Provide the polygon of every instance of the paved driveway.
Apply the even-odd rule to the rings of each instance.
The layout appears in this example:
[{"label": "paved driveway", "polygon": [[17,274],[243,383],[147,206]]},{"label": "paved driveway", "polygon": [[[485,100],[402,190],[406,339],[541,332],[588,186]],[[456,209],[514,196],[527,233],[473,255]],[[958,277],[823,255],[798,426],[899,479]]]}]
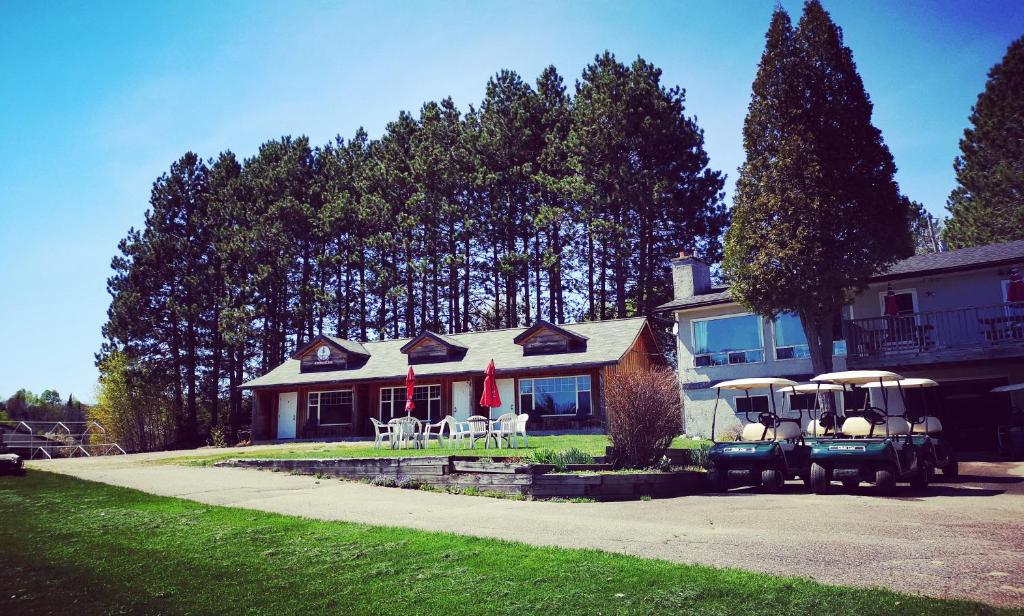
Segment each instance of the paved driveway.
[{"label": "paved driveway", "polygon": [[1024,463],[972,463],[962,465],[962,479],[957,483],[933,485],[927,496],[898,493],[895,498],[879,498],[863,494],[818,496],[802,493],[796,483],[777,496],[741,490],[724,496],[696,496],[639,502],[577,504],[573,503],[521,502],[374,487],[364,484],[244,469],[157,465],[144,463],[168,454],[141,455],[31,462],[32,467],[162,495],[181,497],[201,502],[318,518],[407,527],[513,540],[540,545],[592,548],[678,562],[706,564],[803,577],[842,585],[885,586],[904,592],[973,599],[1005,606],[1024,606]]}]

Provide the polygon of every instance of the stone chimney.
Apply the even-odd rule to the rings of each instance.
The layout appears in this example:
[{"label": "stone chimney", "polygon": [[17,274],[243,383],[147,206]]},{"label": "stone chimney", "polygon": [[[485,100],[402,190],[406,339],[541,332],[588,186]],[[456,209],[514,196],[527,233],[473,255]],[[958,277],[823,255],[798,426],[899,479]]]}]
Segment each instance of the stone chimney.
[{"label": "stone chimney", "polygon": [[680,252],[678,257],[671,260],[674,292],[674,299],[679,300],[707,293],[711,288],[710,270],[708,265],[695,257],[686,255],[685,252]]}]

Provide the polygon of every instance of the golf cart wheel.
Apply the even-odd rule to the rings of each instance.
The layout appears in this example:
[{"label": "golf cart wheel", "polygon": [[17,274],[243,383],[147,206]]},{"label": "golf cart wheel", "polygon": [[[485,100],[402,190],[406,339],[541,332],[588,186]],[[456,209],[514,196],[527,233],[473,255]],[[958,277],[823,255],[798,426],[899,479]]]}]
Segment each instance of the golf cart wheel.
[{"label": "golf cart wheel", "polygon": [[959,477],[959,463],[954,460],[944,466],[940,467],[940,469],[944,478],[955,479]]},{"label": "golf cart wheel", "polygon": [[932,473],[932,468],[930,464],[926,463],[919,464],[918,472],[914,474],[910,481],[912,488],[920,490],[927,489],[930,482],[930,478]]},{"label": "golf cart wheel", "polygon": [[726,471],[714,468],[708,472],[708,479],[710,486],[710,490],[713,492],[726,492],[728,489],[728,475]]},{"label": "golf cart wheel", "polygon": [[812,463],[810,474],[810,483],[812,491],[816,494],[826,494],[829,492],[831,480],[831,472],[825,467],[815,462],[816,463]]},{"label": "golf cart wheel", "polygon": [[860,483],[860,479],[843,479],[842,482],[843,488],[849,491],[857,489]]},{"label": "golf cart wheel", "polygon": [[763,490],[767,492],[779,492],[784,484],[784,479],[781,471],[777,469],[768,468],[761,471],[761,485]]},{"label": "golf cart wheel", "polygon": [[881,495],[889,495],[893,493],[896,485],[896,479],[895,470],[889,465],[876,469],[875,478],[875,488],[877,493]]}]

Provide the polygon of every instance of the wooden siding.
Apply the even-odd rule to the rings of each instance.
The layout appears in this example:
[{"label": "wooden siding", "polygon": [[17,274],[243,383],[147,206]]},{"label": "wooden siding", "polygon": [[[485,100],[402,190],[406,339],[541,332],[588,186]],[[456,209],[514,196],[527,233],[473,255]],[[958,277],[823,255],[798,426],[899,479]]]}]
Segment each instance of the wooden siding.
[{"label": "wooden siding", "polygon": [[645,325],[640,334],[618,363],[601,368],[600,387],[602,394],[602,418],[606,420],[607,416],[604,404],[607,394],[607,388],[613,384],[616,377],[623,375],[667,366],[667,362],[659,349],[653,333],[649,326]]}]

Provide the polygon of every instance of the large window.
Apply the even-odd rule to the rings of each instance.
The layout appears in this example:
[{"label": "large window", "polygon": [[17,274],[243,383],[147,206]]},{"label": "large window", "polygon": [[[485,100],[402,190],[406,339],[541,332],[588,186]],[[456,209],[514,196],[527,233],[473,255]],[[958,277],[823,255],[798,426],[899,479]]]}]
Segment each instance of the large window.
[{"label": "large window", "polygon": [[757,395],[753,396],[740,396],[735,399],[737,413],[753,413],[757,414],[767,412],[769,412],[769,400],[767,395]]},{"label": "large window", "polygon": [[[427,385],[414,387],[413,399],[415,407],[410,415],[421,420],[433,422],[440,419],[441,413],[441,395],[440,385]],[[407,415],[405,408],[407,399],[405,386],[401,387],[385,387],[380,389],[380,410],[379,417],[380,421],[386,422],[393,418]]]},{"label": "large window", "polygon": [[775,318],[773,326],[775,353],[777,360],[799,359],[808,358],[809,354],[808,344],[799,316],[793,313],[784,313]]},{"label": "large window", "polygon": [[550,415],[588,415],[592,413],[591,389],[591,376],[582,375],[580,376],[527,379],[519,380],[520,402],[520,412],[529,414]]},{"label": "large window", "polygon": [[694,320],[692,326],[695,363],[696,367],[749,363],[759,363],[764,361],[761,319],[757,315],[748,314],[736,316]]},{"label": "large window", "polygon": [[337,425],[347,425],[352,423],[353,411],[353,397],[352,390],[340,390],[342,391],[319,392],[310,392],[308,396],[308,417],[317,417],[317,423],[322,426]]}]

